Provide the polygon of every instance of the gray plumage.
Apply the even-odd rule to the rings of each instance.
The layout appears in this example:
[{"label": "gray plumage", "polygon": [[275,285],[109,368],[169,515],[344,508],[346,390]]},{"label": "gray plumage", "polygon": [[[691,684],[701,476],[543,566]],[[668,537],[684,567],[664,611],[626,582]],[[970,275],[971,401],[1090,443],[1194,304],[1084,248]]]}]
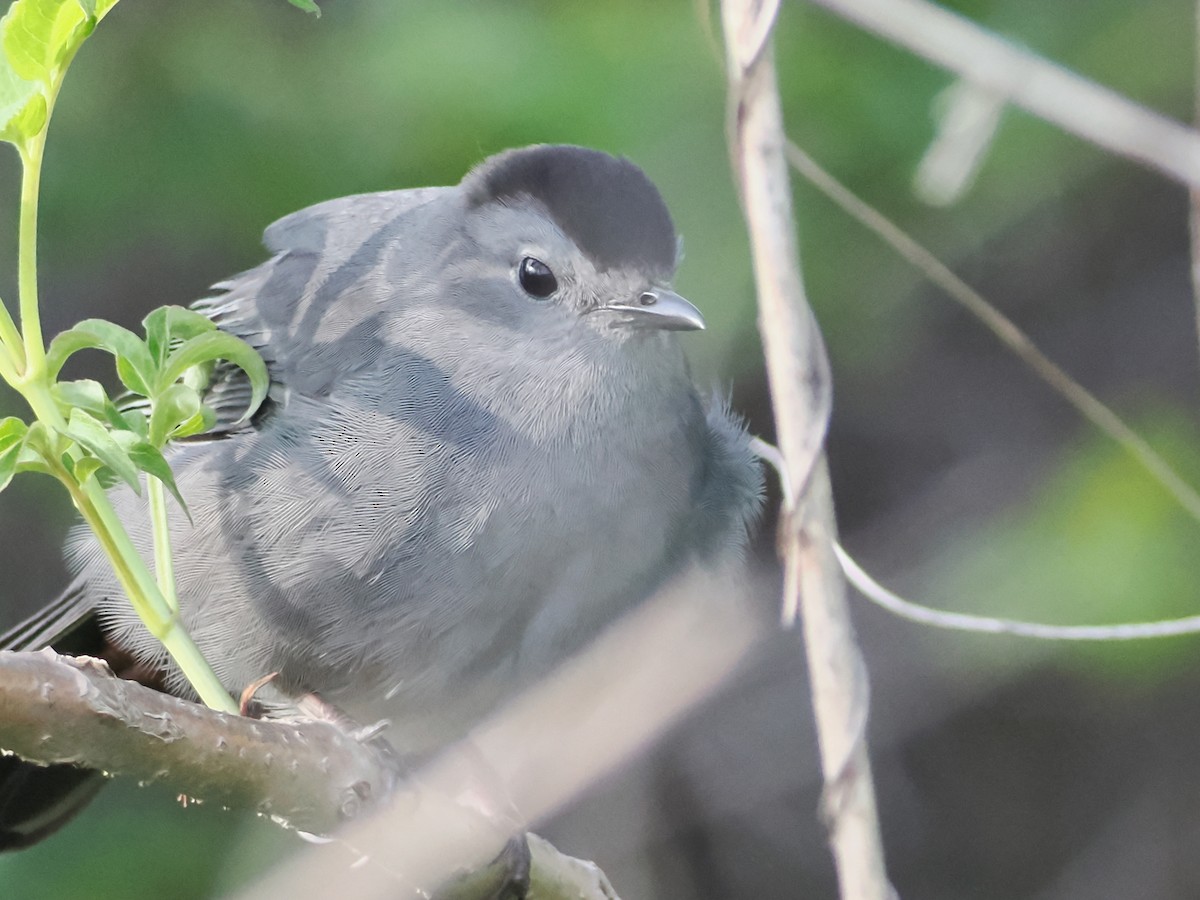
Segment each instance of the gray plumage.
[{"label": "gray plumage", "polygon": [[[238,372],[219,368],[208,395],[220,418],[209,439],[181,444],[170,457],[195,525],[177,513],[171,526],[183,621],[231,693],[274,670],[287,691],[315,691],[360,718],[392,717],[391,741],[415,751],[448,741],[503,696],[560,660],[686,564],[716,564],[739,553],[759,502],[761,475],[742,428],[719,401],[701,402],[673,329],[699,327],[698,313],[669,289],[677,241],[662,198],[639,168],[598,152],[570,147],[533,147],[490,158],[455,187],[385,192],[329,201],[286,217],[266,230],[271,260],[216,287],[220,293],[196,306],[264,352],[273,380],[269,401],[251,424],[234,425],[247,396]],[[93,541],[79,532],[68,547],[79,603],[97,609],[113,641],[144,661],[166,665],[161,650],[134,618]],[[150,548],[143,501],[122,489],[115,503],[143,552]],[[551,270],[558,288],[544,300],[521,288],[524,259],[537,259]]]}]

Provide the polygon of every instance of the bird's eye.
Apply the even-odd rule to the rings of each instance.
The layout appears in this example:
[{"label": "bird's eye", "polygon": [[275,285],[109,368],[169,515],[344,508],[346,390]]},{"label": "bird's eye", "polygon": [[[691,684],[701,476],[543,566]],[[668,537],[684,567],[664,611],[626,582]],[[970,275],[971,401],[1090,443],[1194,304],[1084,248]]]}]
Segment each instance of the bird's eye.
[{"label": "bird's eye", "polygon": [[518,273],[519,282],[524,290],[532,296],[541,299],[547,298],[554,293],[558,286],[556,277],[547,265],[539,260],[531,257],[525,257],[520,263]]}]

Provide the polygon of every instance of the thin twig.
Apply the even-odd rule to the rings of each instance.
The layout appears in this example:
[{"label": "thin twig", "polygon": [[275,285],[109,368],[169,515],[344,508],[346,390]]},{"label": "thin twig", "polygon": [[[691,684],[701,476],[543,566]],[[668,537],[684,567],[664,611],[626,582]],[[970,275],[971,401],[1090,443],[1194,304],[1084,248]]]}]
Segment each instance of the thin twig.
[{"label": "thin twig", "polygon": [[1082,415],[1132,455],[1194,519],[1200,520],[1200,496],[1147,441],[1108,407],[1049,358],[1006,316],[894,223],[849,190],[794,144],[788,143],[786,150],[788,160],[799,173],[849,215],[877,235],[974,316],[1054,390]]},{"label": "thin twig", "polygon": [[[907,620],[944,629],[976,633],[1003,634],[1047,640],[1082,641],[1128,640],[1183,636],[1200,633],[1200,615],[1175,619],[1110,625],[1052,625],[939,610],[905,599],[882,585],[866,572],[839,543],[834,548],[839,562],[848,580],[864,597],[887,611]],[[776,447],[759,438],[752,438],[752,446],[756,454],[771,465],[783,484],[786,480],[782,456]]]},{"label": "thin twig", "polygon": [[800,606],[824,779],[823,807],[843,899],[884,900],[895,895],[886,875],[865,733],[868,691],[865,670],[849,618],[843,580],[833,553],[836,531],[828,473],[822,448],[831,404],[831,385],[822,343],[804,293],[800,271],[771,38],[777,4],[765,0],[723,0],[722,11],[729,76],[729,139],[734,173],[749,230],[759,301],[761,331],[787,486],[779,538],[784,562],[785,606]]},{"label": "thin twig", "polygon": [[1004,98],[1011,103],[1109,151],[1139,161],[1193,187],[1200,188],[1200,133],[1131,101],[1121,95],[1003,39],[967,19],[925,0],[810,0],[943,68],[949,69]]},{"label": "thin twig", "polygon": [[840,545],[835,548],[840,563],[850,583],[871,602],[904,619],[939,628],[979,633],[1004,634],[1037,639],[1063,641],[1096,641],[1131,640],[1200,634],[1200,615],[1170,620],[1109,625],[1070,625],[1060,626],[950,612],[929,608],[906,599],[878,584]]},{"label": "thin twig", "polygon": [[[849,582],[867,599],[884,609],[904,619],[944,629],[976,633],[1003,634],[1047,640],[1083,641],[1127,640],[1182,636],[1200,633],[1200,615],[1168,620],[1095,626],[1051,625],[1015,620],[942,611],[905,599],[883,586],[867,573],[838,542],[834,548],[839,563]],[[756,437],[750,441],[753,451],[774,469],[782,485],[786,485],[787,476],[782,455],[774,445]]]}]

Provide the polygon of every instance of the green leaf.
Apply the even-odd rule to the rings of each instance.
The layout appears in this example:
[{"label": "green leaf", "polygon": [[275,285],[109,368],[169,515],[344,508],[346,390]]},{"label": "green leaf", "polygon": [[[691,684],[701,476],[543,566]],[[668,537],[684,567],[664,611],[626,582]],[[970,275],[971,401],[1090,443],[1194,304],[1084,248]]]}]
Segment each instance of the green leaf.
[{"label": "green leaf", "polygon": [[173,440],[204,433],[212,429],[216,423],[216,415],[212,409],[206,405],[202,405],[197,415],[181,423],[170,436]]},{"label": "green leaf", "polygon": [[154,376],[156,369],[153,365],[152,361],[148,361],[149,369],[141,365],[139,361],[132,361],[129,357],[121,355],[116,357],[116,368],[118,376],[125,387],[134,394],[145,396],[149,396],[155,383]]},{"label": "green leaf", "polygon": [[7,417],[0,421],[0,453],[15,445],[24,441],[29,431],[28,425],[21,419],[14,417]]},{"label": "green leaf", "polygon": [[164,368],[160,374],[159,386],[163,389],[178,380],[190,367],[223,359],[243,369],[250,380],[252,388],[252,400],[239,421],[245,421],[257,410],[265,397],[269,386],[269,377],[266,366],[258,352],[246,342],[230,334],[218,330],[190,338],[171,353]]},{"label": "green leaf", "polygon": [[28,447],[24,447],[19,455],[16,467],[16,473],[35,472],[54,477],[54,473],[40,453]]},{"label": "green leaf", "polygon": [[64,415],[69,417],[71,408],[81,408],[99,419],[106,421],[115,429],[128,429],[129,425],[116,405],[111,401],[102,385],[98,382],[88,379],[54,383],[51,388],[52,393],[64,409]]},{"label": "green leaf", "polygon": [[0,35],[0,45],[16,73],[26,80],[39,82],[48,87],[95,25],[77,0],[15,0],[5,18],[3,31]]},{"label": "green leaf", "polygon": [[8,417],[0,421],[0,490],[4,489],[11,480],[16,471],[18,462],[28,433],[28,427],[24,421],[14,417]]},{"label": "green leaf", "polygon": [[45,128],[47,108],[43,95],[36,93],[27,103],[11,116],[7,116],[0,110],[0,139],[22,148],[28,140],[37,136]]},{"label": "green leaf", "polygon": [[16,472],[39,472],[56,478],[56,474],[48,462],[58,451],[57,445],[62,439],[52,433],[42,421],[34,421],[28,428],[16,465]]},{"label": "green leaf", "polygon": [[144,439],[138,438],[127,432],[114,433],[114,437],[138,469],[156,478],[163,483],[177,501],[191,522],[190,513],[175,481],[173,473],[162,452]]},{"label": "green leaf", "polygon": [[0,453],[0,491],[7,487],[16,473],[17,469],[17,465],[21,454],[22,446],[19,444]]},{"label": "green leaf", "polygon": [[148,442],[143,440],[139,440],[130,444],[127,450],[129,456],[140,470],[160,480],[178,503],[191,522],[191,516],[186,504],[177,486],[171,469],[162,453]]},{"label": "green leaf", "polygon": [[149,441],[152,446],[161,448],[180,426],[199,416],[201,411],[201,402],[199,394],[193,388],[181,383],[175,383],[154,399],[149,425]]},{"label": "green leaf", "polygon": [[108,321],[96,319],[88,319],[57,335],[48,347],[46,363],[50,379],[55,379],[70,356],[82,349],[101,349],[116,356],[118,375],[129,390],[142,396],[150,396],[152,387],[156,381],[157,367],[146,344],[131,331]]},{"label": "green leaf", "polygon": [[40,134],[46,126],[48,111],[47,103],[44,95],[39,92],[34,94],[31,98],[17,114],[10,119],[3,132],[2,138],[18,145]]},{"label": "green leaf", "polygon": [[0,53],[0,139],[19,145],[42,131],[46,121],[46,103],[44,95],[35,83],[21,78],[13,69],[4,56]]},{"label": "green leaf", "polygon": [[304,11],[312,14],[320,18],[321,12],[314,0],[288,0],[292,5]]},{"label": "green leaf", "polygon": [[203,394],[212,383],[212,377],[217,363],[213,361],[192,366],[185,371],[180,380],[184,384]]},{"label": "green leaf", "polygon": [[[119,478],[127,483],[140,496],[141,488],[138,476],[138,467],[131,458],[129,452],[119,443],[115,435],[111,432],[98,420],[83,410],[77,408],[72,410],[67,427],[62,433],[90,453],[98,458]],[[131,438],[137,440],[130,432],[117,432]]]},{"label": "green leaf", "polygon": [[90,379],[81,379],[76,381],[57,382],[52,387],[52,392],[59,400],[72,406],[82,408],[95,415],[105,416],[104,407],[111,403],[106,392],[100,383]]},{"label": "green leaf", "polygon": [[76,479],[81,485],[89,478],[93,476],[99,471],[105,468],[105,464],[101,460],[94,456],[84,456],[74,462],[73,469],[73,473]]},{"label": "green leaf", "polygon": [[43,422],[39,420],[32,422],[29,426],[25,441],[26,445],[44,456],[56,455],[60,450],[58,436]]},{"label": "green leaf", "polygon": [[146,343],[152,356],[160,366],[164,363],[170,351],[172,342],[181,342],[204,333],[216,330],[217,326],[210,318],[193,310],[178,306],[164,306],[152,311],[142,322],[146,335]]},{"label": "green leaf", "polygon": [[121,410],[121,415],[125,422],[125,429],[143,438],[148,438],[148,417],[145,411],[140,408],[127,409]]},{"label": "green leaf", "polygon": [[[40,89],[37,84],[28,78],[23,78],[6,54],[0,54],[0,109],[10,115],[16,115],[18,109],[22,108]],[[13,4],[0,20],[0,35],[8,35],[8,27],[12,22],[13,11],[17,4]]]},{"label": "green leaf", "polygon": [[88,17],[94,18],[97,22],[102,19],[115,4],[118,0],[77,0],[80,6]]}]

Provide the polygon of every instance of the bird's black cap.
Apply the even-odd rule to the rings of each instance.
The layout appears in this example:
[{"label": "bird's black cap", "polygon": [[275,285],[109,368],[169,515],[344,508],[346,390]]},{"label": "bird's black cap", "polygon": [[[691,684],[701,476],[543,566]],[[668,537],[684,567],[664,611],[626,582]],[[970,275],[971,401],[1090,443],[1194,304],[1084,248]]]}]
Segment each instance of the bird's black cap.
[{"label": "bird's black cap", "polygon": [[621,267],[638,269],[666,277],[675,269],[677,248],[676,235],[670,214],[658,190],[641,169],[629,160],[591,149],[568,145],[538,145],[507,151],[488,158],[465,177],[462,184],[469,204],[476,207],[491,202],[531,198],[542,205],[562,230],[601,269]]}]

